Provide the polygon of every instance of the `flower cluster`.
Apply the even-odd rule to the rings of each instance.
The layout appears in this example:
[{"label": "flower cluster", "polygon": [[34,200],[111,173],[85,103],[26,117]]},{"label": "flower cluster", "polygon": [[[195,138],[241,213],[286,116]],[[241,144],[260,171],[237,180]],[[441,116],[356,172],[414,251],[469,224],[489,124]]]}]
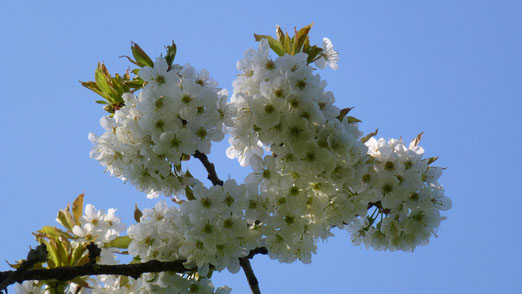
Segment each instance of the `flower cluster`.
[{"label": "flower cluster", "polygon": [[369,161],[367,171],[362,177],[363,187],[359,194],[365,199],[374,210],[372,214],[358,219],[351,223],[349,229],[352,233],[352,241],[358,244],[362,243],[380,250],[412,250],[418,245],[424,245],[428,243],[431,235],[439,225],[442,218],[439,212],[451,208],[451,200],[444,195],[444,191],[438,180],[442,173],[442,168],[429,165],[437,158],[423,159],[424,149],[418,145],[419,136],[407,148],[401,139],[392,139],[388,141],[382,138],[378,140],[371,138],[366,144],[369,148],[368,154],[373,158]]},{"label": "flower cluster", "polygon": [[333,105],[335,99],[333,93],[324,91],[326,84],[308,63],[306,54],[285,55],[273,60],[269,57],[269,43],[263,38],[257,50],[249,49],[236,66],[242,73],[234,82],[234,91],[228,108],[230,119],[226,122],[230,136],[227,154],[230,158],[237,158],[242,166],[250,165],[254,171],[245,179],[246,183],[259,185],[261,195],[269,212],[267,219],[260,219],[263,236],[262,242],[269,250],[270,256],[284,262],[291,262],[297,259],[307,263],[311,261],[311,254],[316,251],[316,239],[330,236],[329,230],[334,226],[341,226],[349,221],[360,211],[365,212],[365,206],[348,188],[360,184],[357,172],[366,160],[367,147],[359,140],[361,136],[357,122],[350,117],[343,116],[340,109]]},{"label": "flower cluster", "polygon": [[203,276],[208,275],[210,264],[216,270],[220,271],[226,268],[234,274],[240,270],[239,258],[248,255],[250,251],[258,246],[259,233],[254,222],[255,215],[244,208],[248,203],[248,198],[255,198],[258,194],[250,195],[245,185],[238,186],[233,180],[227,180],[223,186],[214,186],[208,189],[201,185],[195,185],[193,194],[195,199],[181,203],[178,209],[175,205],[169,207],[165,201],[158,202],[153,209],[145,209],[139,223],[131,226],[128,231],[132,241],[129,247],[129,253],[134,256],[139,256],[141,261],[155,260],[170,261],[181,259],[187,260],[184,264],[186,268],[197,268],[198,273]]},{"label": "flower cluster", "polygon": [[94,143],[90,156],[99,161],[112,175],[131,182],[139,190],[148,194],[148,198],[155,198],[162,194],[166,196],[175,196],[183,193],[185,186],[191,184],[191,178],[185,176],[181,166],[182,159],[193,154],[197,151],[206,154],[210,153],[211,142],[221,141],[224,136],[222,129],[222,111],[220,107],[226,101],[227,95],[226,91],[218,88],[215,81],[210,78],[208,72],[204,70],[198,72],[189,65],[168,67],[164,57],[159,57],[153,67],[143,67],[138,74],[146,83],[143,90],[136,96],[130,93],[123,94],[125,105],[112,116],[102,117],[101,124],[106,132],[99,137],[91,133],[88,138]]},{"label": "flower cluster", "polygon": [[[102,118],[101,123],[106,132],[101,136],[89,135],[94,145],[91,153],[112,175],[129,181],[152,199],[161,194],[172,197],[176,204],[169,206],[165,200],[160,201],[152,208],[144,210],[137,223],[128,228],[128,254],[142,262],[153,260],[166,261],[183,260],[187,273],[146,273],[136,280],[124,277],[102,277],[99,281],[93,280],[95,293],[230,293],[229,287],[215,289],[210,280],[212,272],[227,269],[234,274],[240,270],[240,261],[257,249],[264,248],[270,257],[281,262],[310,262],[319,241],[333,236],[332,228],[345,228],[352,233],[352,242],[381,250],[413,250],[417,246],[427,244],[444,218],[440,212],[451,208],[451,202],[438,182],[443,169],[431,165],[437,158],[423,158],[424,150],[419,146],[420,134],[407,148],[402,139],[374,139],[376,132],[363,137],[359,127],[360,120],[348,115],[351,108],[338,109],[333,93],[325,90],[326,84],[314,67],[336,69],[339,56],[328,38],[324,38],[322,49],[309,43],[309,26],[297,31],[292,39],[278,28],[278,39],[256,34],[259,49],[249,49],[236,65],[240,73],[233,83],[233,93],[227,103],[228,93],[218,87],[205,70],[198,72],[189,65],[171,65],[173,59],[161,57],[138,70],[139,79],[145,83],[141,92],[123,93],[123,102],[116,105],[113,115]],[[211,142],[221,141],[226,133],[230,136],[226,156],[253,170],[241,185],[230,179],[208,188],[183,169],[181,164],[192,155],[210,154]],[[99,246],[116,238],[123,229],[113,210],[106,214],[88,205],[80,225],[71,229],[79,240],[94,240]],[[117,262],[110,251],[103,259],[110,263]],[[279,55],[274,60],[270,55],[271,49]]]}]

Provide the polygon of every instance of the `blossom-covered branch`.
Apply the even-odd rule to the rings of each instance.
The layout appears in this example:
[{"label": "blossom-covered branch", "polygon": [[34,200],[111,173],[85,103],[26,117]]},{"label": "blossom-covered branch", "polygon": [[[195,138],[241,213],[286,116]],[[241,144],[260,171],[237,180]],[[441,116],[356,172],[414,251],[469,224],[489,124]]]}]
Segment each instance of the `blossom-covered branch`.
[{"label": "blossom-covered branch", "polygon": [[[136,280],[125,280],[125,276],[101,275],[97,279],[77,278],[65,286],[77,293],[90,286],[95,293],[115,292],[124,293],[228,293],[232,290],[226,286],[215,289],[210,279],[213,272],[227,270],[236,274],[242,267],[253,293],[260,293],[259,286],[249,261],[256,253],[268,254],[272,259],[286,263],[297,261],[310,263],[320,241],[332,237],[334,229],[348,229],[353,243],[381,250],[412,251],[418,246],[427,244],[445,217],[441,213],[452,206],[439,181],[443,168],[432,165],[438,157],[424,157],[424,150],[419,144],[422,132],[409,145],[401,139],[375,139],[377,131],[364,135],[359,128],[361,121],[350,113],[353,107],[339,108],[317,69],[338,68],[339,55],[328,38],[323,38],[322,46],[312,44],[309,35],[312,25],[297,30],[292,37],[277,26],[276,37],[254,34],[259,48],[247,50],[237,65],[239,73],[234,81],[231,96],[214,81],[206,70],[197,70],[190,65],[173,63],[177,49],[174,43],[167,48],[167,54],[153,60],[136,43],[131,47],[134,59],[127,57],[137,67],[122,75],[110,74],[105,66],[99,65],[95,73],[95,81],[82,83],[107,100],[99,101],[110,114],[100,120],[105,131],[102,135],[89,134],[94,145],[90,154],[112,175],[130,183],[153,199],[163,195],[174,201],[159,200],[153,207],[135,211],[135,222],[126,229],[112,209],[106,214],[89,204],[82,215],[83,195],[74,202],[71,213],[61,210],[56,219],[68,230],[45,227],[35,235],[39,241],[45,241],[50,254],[45,267],[58,270],[64,266],[80,266],[92,271],[99,268],[82,245],[92,241],[101,249],[97,261],[111,267],[117,264],[115,252],[128,254],[141,264],[173,263],[180,271],[152,273],[146,271]],[[226,155],[252,170],[241,184],[232,179],[220,181],[214,165],[207,159],[213,143],[224,140],[225,134],[230,137]],[[200,159],[213,186],[208,187],[188,171],[184,162],[191,157]],[[62,285],[25,282],[26,292],[45,287],[66,287]],[[125,229],[128,236],[119,236]]]},{"label": "blossom-covered branch", "polygon": [[[187,260],[165,261],[152,260],[142,263],[109,265],[89,263],[79,266],[67,266],[50,269],[28,269],[13,271],[8,271],[0,272],[0,290],[5,290],[10,285],[16,283],[22,283],[23,281],[38,280],[52,280],[67,281],[72,280],[77,277],[101,275],[111,275],[126,276],[138,279],[144,273],[174,272],[181,273],[193,272],[195,270],[185,268],[184,264]],[[266,248],[257,248],[249,252],[248,256],[242,258],[242,262],[246,262],[258,254],[267,254]]]}]

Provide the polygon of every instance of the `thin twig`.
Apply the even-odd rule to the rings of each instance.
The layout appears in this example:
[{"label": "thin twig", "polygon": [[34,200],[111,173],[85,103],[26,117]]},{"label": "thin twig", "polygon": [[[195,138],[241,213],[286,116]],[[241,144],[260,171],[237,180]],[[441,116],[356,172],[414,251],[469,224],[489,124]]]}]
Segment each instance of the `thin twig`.
[{"label": "thin twig", "polygon": [[197,151],[193,154],[193,156],[201,161],[208,173],[208,177],[207,178],[211,181],[213,185],[218,185],[223,186],[223,181],[219,179],[216,172],[214,164],[210,162],[206,154],[201,153],[199,150],[195,150]]},{"label": "thin twig", "polygon": [[240,258],[240,264],[243,269],[244,272],[250,287],[252,294],[261,294],[258,281],[253,271],[248,257],[242,257],[244,258]]}]

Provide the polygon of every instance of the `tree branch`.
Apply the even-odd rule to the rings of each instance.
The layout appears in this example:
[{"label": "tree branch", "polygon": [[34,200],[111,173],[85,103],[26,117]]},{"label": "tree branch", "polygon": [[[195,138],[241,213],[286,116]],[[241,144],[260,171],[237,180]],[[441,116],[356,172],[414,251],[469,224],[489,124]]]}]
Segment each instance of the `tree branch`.
[{"label": "tree branch", "polygon": [[[167,271],[179,273],[187,273],[195,269],[186,269],[183,264],[187,260],[178,260],[170,262],[164,262],[153,260],[144,263],[109,265],[104,265],[89,263],[79,266],[73,266],[59,267],[51,269],[37,269],[22,271],[10,271],[0,272],[0,290],[6,290],[8,286],[16,282],[21,283],[28,280],[53,280],[68,281],[80,276],[103,275],[115,275],[128,276],[137,279],[142,273],[153,272],[162,272]],[[240,259],[240,263],[243,267],[241,259],[247,260],[258,254],[267,254],[267,248],[261,247],[250,251],[249,255]]]},{"label": "tree branch", "polygon": [[[258,281],[254,273],[249,260],[256,254],[260,253],[263,254],[267,254],[267,249],[263,247],[264,248],[257,248],[251,251],[249,255],[245,257],[239,259],[241,267],[242,267],[253,294],[261,294]],[[213,185],[223,185],[223,181],[219,179],[215,170],[214,164],[209,161],[206,155],[197,150],[193,156],[201,161],[208,173],[208,177],[207,178],[211,181]]]},{"label": "tree branch", "polygon": [[196,151],[193,155],[193,156],[201,161],[208,173],[208,177],[207,178],[211,181],[213,185],[218,185],[223,186],[223,181],[219,179],[216,172],[214,164],[209,161],[207,155],[202,153],[198,150],[196,150]]},{"label": "tree branch", "polygon": [[242,257],[244,258],[240,258],[240,264],[243,269],[244,272],[250,287],[252,294],[261,294],[258,281],[254,273],[252,268],[248,257]]}]

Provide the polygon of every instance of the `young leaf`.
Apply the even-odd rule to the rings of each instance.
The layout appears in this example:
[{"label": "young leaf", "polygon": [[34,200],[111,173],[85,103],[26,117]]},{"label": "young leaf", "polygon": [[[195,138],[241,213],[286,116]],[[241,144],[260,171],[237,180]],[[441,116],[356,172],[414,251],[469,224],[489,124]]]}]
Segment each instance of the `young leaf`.
[{"label": "young leaf", "polygon": [[362,122],[362,121],[352,116],[348,116],[347,119],[348,123],[353,123]]},{"label": "young leaf", "polygon": [[75,224],[80,225],[80,217],[82,216],[83,212],[83,203],[84,193],[82,193],[74,200],[72,210],[73,216],[75,223]]},{"label": "young leaf", "polygon": [[80,81],[81,85],[94,92],[103,97],[105,97],[103,92],[101,91],[97,85],[97,83],[93,81],[85,82]]},{"label": "young leaf", "polygon": [[56,249],[57,260],[58,262],[57,266],[63,266],[67,265],[68,253],[66,249],[66,248],[68,244],[68,239],[59,238],[57,239],[50,239],[50,243],[54,245]]},{"label": "young leaf", "polygon": [[419,144],[419,143],[424,132],[419,133],[412,141],[411,141],[409,145],[409,149],[411,149]]},{"label": "young leaf", "polygon": [[346,107],[348,108],[341,109],[340,112],[339,116],[337,117],[341,122],[346,116],[354,107]]},{"label": "young leaf", "polygon": [[86,251],[87,251],[85,244],[79,243],[73,248],[72,253],[72,258],[70,262],[70,265],[73,266],[78,264],[78,262]]},{"label": "young leaf", "polygon": [[74,227],[75,222],[74,221],[73,217],[70,211],[70,203],[68,203],[66,208],[67,209],[63,210],[65,214],[67,221],[72,226]]},{"label": "young leaf", "polygon": [[292,41],[289,36],[287,32],[285,33],[284,46],[284,52],[290,54],[292,53],[293,44]]},{"label": "young leaf", "polygon": [[40,239],[42,240],[37,240],[40,242],[45,244],[48,254],[47,265],[48,263],[49,268],[54,268],[58,266],[59,265],[58,256],[57,258],[56,248],[54,248],[51,244],[51,243],[46,240]]},{"label": "young leaf", "polygon": [[378,131],[378,129],[375,130],[375,131],[366,135],[365,137],[361,138],[360,142],[361,141],[363,143],[367,142],[370,138],[376,135],[377,135]]},{"label": "young leaf", "polygon": [[254,34],[255,40],[258,41],[262,40],[263,39],[267,39],[271,49],[277,54],[280,56],[283,56],[285,52],[280,42],[279,42],[272,37],[267,35],[260,35]]},{"label": "young leaf", "polygon": [[318,47],[315,44],[304,51],[302,51],[308,54],[307,63],[309,64],[313,62],[314,62],[321,57],[321,54],[323,50],[322,48]]},{"label": "young leaf", "polygon": [[154,67],[154,64],[152,60],[142,49],[139,45],[133,42],[132,43],[131,50],[134,57],[136,61],[140,67],[148,66],[150,67]]},{"label": "young leaf", "polygon": [[295,37],[293,49],[294,54],[301,52],[309,33],[312,27],[313,23],[307,26],[306,26],[295,33]]},{"label": "young leaf", "polygon": [[165,57],[166,60],[169,67],[170,68],[175,58],[177,50],[177,48],[173,40],[171,46],[167,46],[167,54]]},{"label": "young leaf", "polygon": [[186,186],[185,188],[186,196],[188,200],[195,200],[194,194],[192,190],[189,186]]},{"label": "young leaf", "polygon": [[114,239],[109,242],[104,244],[104,247],[107,248],[114,248],[127,249],[129,245],[132,240],[129,236],[121,236]]},{"label": "young leaf", "polygon": [[74,223],[69,223],[68,219],[64,210],[59,210],[56,220],[64,227],[69,230],[71,230],[74,225]]},{"label": "young leaf", "polygon": [[106,98],[110,98],[108,97],[112,92],[109,85],[110,78],[110,75],[107,74],[108,72],[104,64],[102,63],[98,63],[98,67],[95,71],[95,80],[97,85],[100,90],[104,95],[102,95]]},{"label": "young leaf", "polygon": [[51,239],[52,238],[59,238],[61,237],[65,239],[74,238],[70,234],[59,229],[55,227],[49,226],[44,226],[43,228],[38,231],[36,235],[37,235]]}]

